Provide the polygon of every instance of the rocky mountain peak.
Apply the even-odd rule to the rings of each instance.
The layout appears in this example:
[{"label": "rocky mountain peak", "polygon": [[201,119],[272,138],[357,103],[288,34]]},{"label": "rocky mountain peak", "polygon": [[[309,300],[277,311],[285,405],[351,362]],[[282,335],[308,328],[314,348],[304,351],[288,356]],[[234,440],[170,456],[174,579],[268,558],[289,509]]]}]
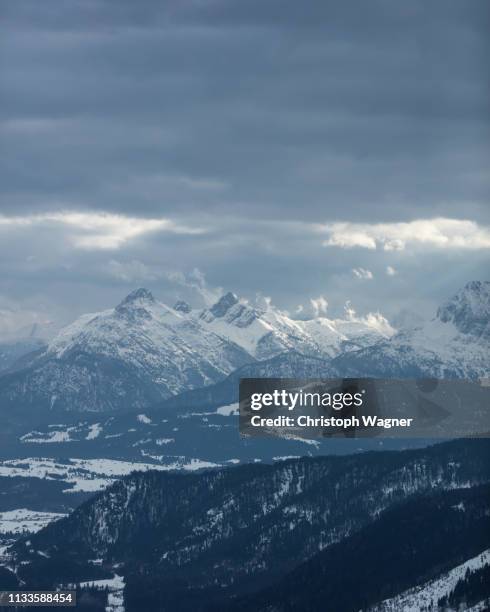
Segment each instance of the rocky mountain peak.
[{"label": "rocky mountain peak", "polygon": [[152,293],[148,290],[144,288],[138,288],[127,295],[121,302],[118,306],[126,306],[134,303],[140,301],[146,301],[152,303],[156,301]]},{"label": "rocky mountain peak", "polygon": [[228,311],[232,307],[238,303],[238,299],[236,295],[232,292],[228,292],[220,298],[210,309],[211,314],[215,317],[220,318],[224,316]]},{"label": "rocky mountain peak", "polygon": [[186,301],[182,300],[178,300],[173,306],[173,310],[187,314],[187,313],[191,312],[192,308],[191,307]]},{"label": "rocky mountain peak", "polygon": [[115,310],[118,315],[126,319],[134,321],[144,319],[151,319],[151,316],[149,307],[156,302],[155,301],[154,297],[150,291],[144,288],[140,288],[133,291],[121,301]]},{"label": "rocky mountain peak", "polygon": [[471,281],[465,285],[465,287],[440,307],[437,312],[437,318],[443,322],[452,322],[459,331],[463,333],[470,333],[474,335],[482,335],[489,326],[490,320],[490,281]]}]

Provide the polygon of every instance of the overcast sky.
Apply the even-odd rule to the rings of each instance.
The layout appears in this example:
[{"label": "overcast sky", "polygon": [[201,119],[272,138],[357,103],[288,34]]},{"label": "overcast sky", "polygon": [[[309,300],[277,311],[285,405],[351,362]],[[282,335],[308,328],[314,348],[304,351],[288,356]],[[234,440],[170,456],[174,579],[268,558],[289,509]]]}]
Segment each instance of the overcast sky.
[{"label": "overcast sky", "polygon": [[252,300],[258,293],[293,313],[302,305],[304,314],[316,311],[310,301],[323,295],[332,316],[340,314],[346,299],[361,313],[378,309],[392,319],[404,307],[430,316],[437,304],[471,279],[487,279],[490,259],[490,163],[489,58],[490,3],[486,0],[377,0],[363,1],[177,0],[2,0],[0,7],[0,156],[0,331],[45,318],[68,320],[81,313],[112,306],[134,287],[147,286],[161,299],[212,300],[224,287]]}]

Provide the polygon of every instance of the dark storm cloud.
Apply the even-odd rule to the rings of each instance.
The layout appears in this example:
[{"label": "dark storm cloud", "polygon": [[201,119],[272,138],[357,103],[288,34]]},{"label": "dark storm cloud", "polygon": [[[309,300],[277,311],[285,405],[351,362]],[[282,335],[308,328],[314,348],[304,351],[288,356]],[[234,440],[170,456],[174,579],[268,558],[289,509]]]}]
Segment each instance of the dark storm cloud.
[{"label": "dark storm cloud", "polygon": [[[3,3],[4,31],[1,53],[3,95],[2,140],[6,158],[2,209],[49,209],[53,203],[67,207],[159,214],[223,211],[238,215],[251,214],[325,220],[343,215],[348,218],[404,219],[444,209],[446,215],[457,216],[463,201],[476,219],[484,217],[489,185],[485,167],[489,160],[488,81],[484,64],[488,55],[488,2],[458,2],[185,2],[172,2],[16,2]],[[141,183],[166,176],[169,182],[141,195]],[[220,189],[205,188],[210,184],[221,185]]]}]

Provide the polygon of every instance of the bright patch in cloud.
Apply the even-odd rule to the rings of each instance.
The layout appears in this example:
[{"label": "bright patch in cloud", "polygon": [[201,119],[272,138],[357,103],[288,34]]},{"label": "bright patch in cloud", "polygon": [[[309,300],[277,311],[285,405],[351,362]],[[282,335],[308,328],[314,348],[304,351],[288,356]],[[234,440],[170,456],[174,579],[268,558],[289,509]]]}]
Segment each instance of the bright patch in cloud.
[{"label": "bright patch in cloud", "polygon": [[393,276],[397,274],[397,273],[396,269],[391,266],[387,266],[386,269],[386,274],[390,276]]},{"label": "bright patch in cloud", "polygon": [[386,251],[403,250],[408,246],[418,245],[425,247],[448,249],[485,249],[490,248],[490,228],[469,220],[464,220],[443,218],[415,220],[410,222],[369,224],[345,222],[326,224],[321,228],[328,234],[328,238],[323,242],[324,246],[334,246],[342,248],[353,248],[382,249]]},{"label": "bright patch in cloud", "polygon": [[373,275],[371,271],[370,270],[360,267],[358,268],[354,268],[352,271],[355,276],[360,279],[366,280],[370,280],[373,279]]},{"label": "bright patch in cloud", "polygon": [[111,250],[119,248],[128,241],[151,232],[162,231],[178,234],[199,234],[205,231],[200,228],[186,227],[168,219],[151,219],[131,217],[113,214],[93,213],[59,212],[14,217],[0,216],[0,228],[59,225],[69,229],[68,237],[75,247],[85,249],[100,249]]},{"label": "bright patch in cloud", "polygon": [[328,306],[328,302],[324,296],[321,295],[317,298],[310,299],[310,303],[313,309],[314,315],[316,318],[322,315],[326,315]]}]

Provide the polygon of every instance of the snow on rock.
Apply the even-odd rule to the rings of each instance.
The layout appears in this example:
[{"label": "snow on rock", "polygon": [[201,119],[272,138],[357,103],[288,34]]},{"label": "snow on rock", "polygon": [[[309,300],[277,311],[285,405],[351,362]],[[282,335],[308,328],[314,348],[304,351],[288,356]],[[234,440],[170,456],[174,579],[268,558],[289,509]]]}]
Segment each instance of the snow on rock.
[{"label": "snow on rock", "polygon": [[[179,393],[216,383],[246,364],[266,361],[285,352],[321,359],[332,359],[331,366],[342,376],[469,378],[484,378],[489,376],[488,356],[490,340],[490,282],[474,281],[440,307],[434,319],[417,327],[396,332],[379,312],[360,316],[347,305],[344,318],[332,319],[323,316],[308,320],[297,320],[268,303],[260,308],[228,292],[208,309],[191,309],[188,304],[180,303],[171,308],[155,299],[147,289],[134,290],[114,308],[97,313],[84,315],[58,333],[43,352],[15,377],[6,379],[0,387],[0,404],[15,410],[18,406],[36,411],[125,412],[143,413],[148,407]],[[24,442],[68,442],[69,435],[59,433],[48,436],[30,436]]]},{"label": "snow on rock", "polygon": [[239,414],[239,407],[238,403],[235,403],[223,406],[217,408],[216,413],[223,416],[234,416]]},{"label": "snow on rock", "polygon": [[490,282],[475,281],[468,284],[450,300],[438,309],[436,317],[416,327],[402,330],[390,338],[381,340],[361,350],[340,355],[333,361],[333,366],[345,376],[360,376],[392,378],[457,378],[473,380],[486,379],[490,374],[490,363],[488,357],[490,349]]},{"label": "snow on rock", "polygon": [[55,443],[70,442],[74,440],[70,435],[70,431],[76,428],[68,428],[67,430],[55,431],[45,433],[34,431],[26,434],[20,437],[21,442],[26,443]]},{"label": "snow on rock", "polygon": [[102,431],[102,427],[100,423],[94,423],[96,424],[92,424],[89,428],[89,431],[85,439],[87,440],[91,440],[95,439],[99,436]]},{"label": "snow on rock", "polygon": [[371,313],[366,317],[357,317],[352,309],[347,314],[347,318],[334,320],[322,317],[304,321],[292,319],[289,315],[268,304],[266,309],[251,306],[231,293],[228,293],[209,309],[192,313],[195,318],[204,323],[216,333],[227,338],[241,347],[257,359],[267,359],[287,350],[295,350],[307,354],[316,354],[331,357],[341,352],[345,343],[351,343],[350,348],[359,348],[380,339],[389,337],[394,331],[386,320],[378,313]]},{"label": "snow on rock", "polygon": [[214,332],[191,316],[174,310],[154,299],[148,291],[141,289],[132,293],[113,309],[83,316],[62,330],[19,376],[0,387],[0,401],[13,406],[21,405],[37,410],[55,410],[89,412],[101,412],[138,410],[183,391],[212,384],[251,360],[251,356],[241,347]]},{"label": "snow on rock", "polygon": [[473,281],[466,284],[466,286],[453,297],[441,306],[437,312],[437,318],[444,322],[452,322],[457,329],[461,332],[480,336],[485,335],[490,336],[490,281]]},{"label": "snow on rock", "polygon": [[384,601],[371,608],[368,612],[413,612],[419,610],[438,610],[438,600],[444,596],[448,595],[454,588],[459,580],[464,577],[467,570],[475,570],[490,564],[490,549],[489,549],[444,574],[439,578],[428,582],[422,585],[412,588],[393,598]]},{"label": "snow on rock", "polygon": [[74,426],[68,426],[61,424],[50,424],[47,429],[50,430],[44,432],[36,430],[26,433],[19,438],[22,443],[27,443],[46,444],[74,442],[84,440],[94,440],[101,434],[103,427],[101,423],[89,424],[86,422],[81,422]]}]

